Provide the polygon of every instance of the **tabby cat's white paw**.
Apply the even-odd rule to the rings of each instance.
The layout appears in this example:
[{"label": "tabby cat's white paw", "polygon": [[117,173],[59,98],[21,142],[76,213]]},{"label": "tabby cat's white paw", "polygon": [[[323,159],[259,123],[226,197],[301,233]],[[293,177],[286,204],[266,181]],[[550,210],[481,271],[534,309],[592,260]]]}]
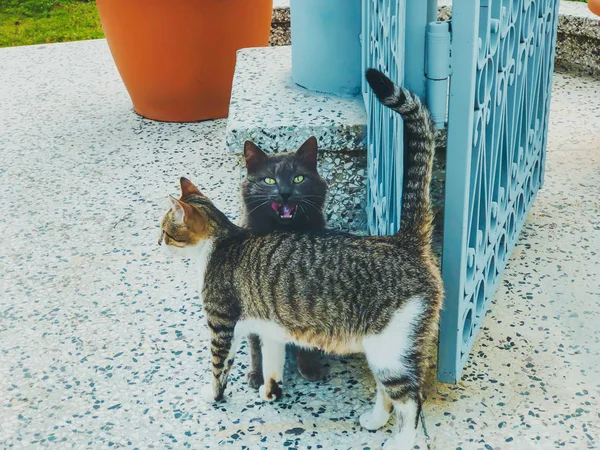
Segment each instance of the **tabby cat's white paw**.
[{"label": "tabby cat's white paw", "polygon": [[371,431],[376,430],[386,425],[389,419],[390,414],[383,412],[379,414],[375,413],[372,409],[360,415],[359,421],[360,425],[364,428]]},{"label": "tabby cat's white paw", "polygon": [[263,384],[259,389],[259,394],[260,398],[264,401],[271,402],[277,400],[277,396],[272,394],[271,393],[271,398],[268,397],[266,391],[266,386]]},{"label": "tabby cat's white paw", "polygon": [[415,443],[416,433],[413,429],[407,431],[396,434],[390,438],[386,441],[383,447],[384,450],[413,450]]},{"label": "tabby cat's white paw", "polygon": [[210,403],[214,403],[215,402],[214,395],[214,390],[212,385],[211,384],[207,384],[201,388],[201,396],[203,400]]},{"label": "tabby cat's white paw", "polygon": [[384,450],[410,450],[415,446],[404,443],[404,445],[398,442],[398,440],[393,437],[390,437],[385,443],[383,447]]}]

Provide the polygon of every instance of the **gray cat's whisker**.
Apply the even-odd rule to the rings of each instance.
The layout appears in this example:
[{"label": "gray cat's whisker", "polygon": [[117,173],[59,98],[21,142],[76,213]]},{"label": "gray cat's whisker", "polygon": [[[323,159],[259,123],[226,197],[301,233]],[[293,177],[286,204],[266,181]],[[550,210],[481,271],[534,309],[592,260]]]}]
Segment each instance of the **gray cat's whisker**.
[{"label": "gray cat's whisker", "polygon": [[311,198],[318,198],[322,200],[324,200],[325,197],[320,195],[304,195],[301,197],[306,198],[306,197]]},{"label": "gray cat's whisker", "polygon": [[267,201],[265,201],[263,202],[257,206],[252,210],[247,214],[251,214],[254,211],[263,206],[268,204],[269,202]]},{"label": "gray cat's whisker", "polygon": [[303,203],[308,205],[309,206],[310,206],[318,211],[320,211],[320,209],[317,205],[310,201],[306,199],[305,199],[299,203],[300,205],[303,204]]},{"label": "gray cat's whisker", "polygon": [[259,199],[254,200],[250,200],[246,201],[246,204],[249,205],[258,203],[263,202],[265,202],[264,197]]}]

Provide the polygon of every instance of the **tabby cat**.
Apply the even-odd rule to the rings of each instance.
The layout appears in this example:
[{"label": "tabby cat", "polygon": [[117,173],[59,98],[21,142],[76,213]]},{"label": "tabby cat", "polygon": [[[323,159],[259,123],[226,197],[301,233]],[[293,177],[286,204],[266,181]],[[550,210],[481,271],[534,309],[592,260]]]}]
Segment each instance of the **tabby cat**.
[{"label": "tabby cat", "polygon": [[[247,176],[242,185],[242,195],[244,202],[244,226],[257,234],[263,235],[278,230],[299,232],[310,231],[322,231],[325,227],[325,219],[323,213],[323,205],[327,190],[327,185],[317,172],[317,140],[312,136],[294,153],[287,153],[268,155],[252,142],[246,142],[244,148],[247,172]],[[327,373],[327,369],[320,362],[318,351],[299,347],[296,351],[297,366],[300,373],[306,380],[313,381],[321,380]],[[263,383],[261,343],[258,335],[250,334],[248,338],[251,360],[251,367],[248,373],[248,382],[251,387],[258,389]]]},{"label": "tabby cat", "polygon": [[187,179],[181,178],[181,199],[172,198],[172,208],[163,218],[161,239],[169,246],[189,248],[196,252],[202,276],[204,314],[211,332],[212,384],[203,391],[214,401],[222,400],[235,354],[242,337],[248,334],[259,334],[262,343],[264,383],[259,390],[261,398],[269,401],[281,398],[285,348],[287,343],[337,354],[364,352],[376,382],[377,392],[373,408],[360,416],[359,422],[365,429],[376,430],[387,423],[393,409],[397,415],[397,430],[386,444],[388,448],[413,448],[422,400],[422,388],[427,370],[427,356],[435,341],[443,294],[440,272],[431,249],[432,221],[429,193],[434,146],[434,134],[429,115],[416,96],[404,89],[396,87],[383,73],[371,69],[367,73],[367,80],[382,103],[394,109],[404,117],[407,160],[400,231],[395,236],[363,237],[337,232],[290,233],[278,231],[261,236],[233,224]]}]

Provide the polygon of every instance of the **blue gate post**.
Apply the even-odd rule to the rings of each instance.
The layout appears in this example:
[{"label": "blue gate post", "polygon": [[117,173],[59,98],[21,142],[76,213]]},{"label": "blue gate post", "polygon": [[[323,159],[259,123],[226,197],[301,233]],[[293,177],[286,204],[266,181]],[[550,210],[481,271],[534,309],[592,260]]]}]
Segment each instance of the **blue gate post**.
[{"label": "blue gate post", "polygon": [[[451,25],[451,73],[447,64],[448,26],[441,23],[429,24],[429,42],[432,52],[440,52],[440,60],[430,53],[427,66],[428,84],[425,80],[425,42],[427,24],[434,19],[435,0],[363,0],[363,22],[362,33],[363,69],[373,67],[381,70],[397,83],[408,87],[422,96],[431,95],[429,103],[438,127],[444,126],[445,99],[442,88],[450,72],[446,161],[445,208],[442,271],[446,292],[440,325],[438,377],[441,381],[456,382],[460,376],[496,288],[532,203],[543,181],[553,63],[555,50],[559,0],[462,0],[454,2]],[[368,217],[370,233],[379,235],[396,233],[400,223],[402,175],[403,170],[402,123],[397,115],[381,107],[363,81],[363,95],[368,115]]]},{"label": "blue gate post", "polygon": [[466,227],[468,210],[465,206],[469,195],[470,162],[472,145],[475,87],[472,76],[476,69],[478,30],[475,24],[479,23],[479,0],[462,0],[453,5],[453,16],[464,17],[465,21],[472,23],[473,27],[452,27],[452,46],[463,50],[452,55],[453,72],[450,85],[449,117],[452,117],[448,129],[448,151],[446,157],[446,171],[444,233],[444,246],[442,260],[442,266],[444,285],[446,295],[440,323],[438,358],[438,380],[445,382],[456,382],[457,370],[461,349],[457,337],[457,326],[462,313],[461,304],[457,299],[462,298],[466,268],[465,259],[476,257],[466,254]]}]

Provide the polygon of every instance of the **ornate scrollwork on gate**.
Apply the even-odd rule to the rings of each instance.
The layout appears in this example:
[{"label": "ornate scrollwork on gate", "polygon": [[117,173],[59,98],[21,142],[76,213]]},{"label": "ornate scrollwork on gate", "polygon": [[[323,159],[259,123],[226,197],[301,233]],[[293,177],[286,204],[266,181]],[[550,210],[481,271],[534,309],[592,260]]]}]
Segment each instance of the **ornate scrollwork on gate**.
[{"label": "ornate scrollwork on gate", "polygon": [[[370,234],[383,235],[395,233],[399,227],[401,204],[401,190],[403,175],[402,130],[402,122],[399,115],[382,106],[368,89],[363,80],[363,94],[369,119],[367,143],[368,156],[367,169],[368,186],[367,199],[367,215]],[[404,52],[404,30],[405,0],[363,0],[363,29],[362,33],[363,45],[363,68],[379,68],[396,82],[401,83],[403,76]]]}]

